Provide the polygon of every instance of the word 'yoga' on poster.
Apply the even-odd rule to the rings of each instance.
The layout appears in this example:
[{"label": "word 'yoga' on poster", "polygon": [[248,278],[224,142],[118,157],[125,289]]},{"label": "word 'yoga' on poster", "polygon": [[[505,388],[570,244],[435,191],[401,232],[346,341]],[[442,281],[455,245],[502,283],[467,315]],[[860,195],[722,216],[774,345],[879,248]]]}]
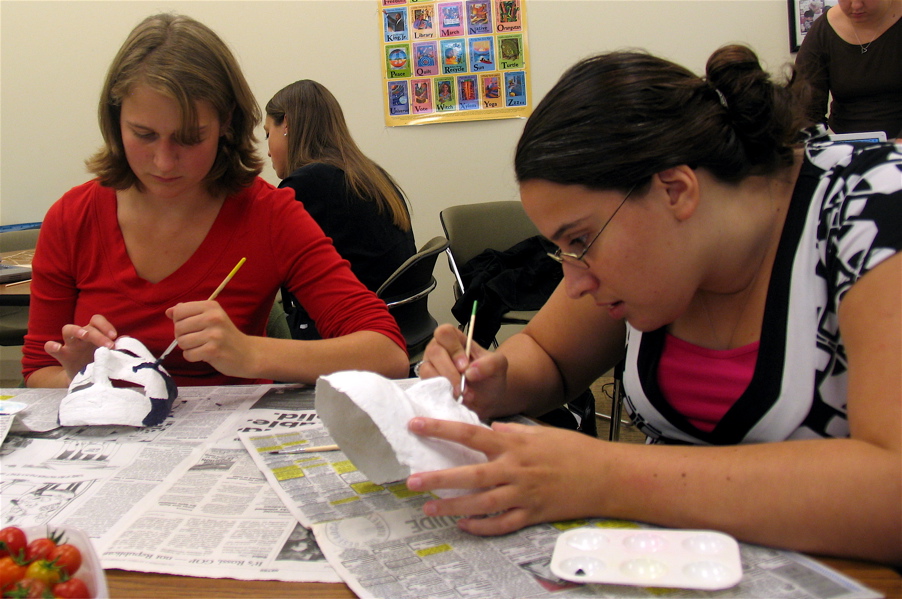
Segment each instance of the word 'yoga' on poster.
[{"label": "word 'yoga' on poster", "polygon": [[380,8],[380,29],[383,57],[383,87],[386,125],[393,126],[507,118],[524,118],[530,115],[531,105],[525,0],[462,0],[440,1],[404,0],[378,0]]}]

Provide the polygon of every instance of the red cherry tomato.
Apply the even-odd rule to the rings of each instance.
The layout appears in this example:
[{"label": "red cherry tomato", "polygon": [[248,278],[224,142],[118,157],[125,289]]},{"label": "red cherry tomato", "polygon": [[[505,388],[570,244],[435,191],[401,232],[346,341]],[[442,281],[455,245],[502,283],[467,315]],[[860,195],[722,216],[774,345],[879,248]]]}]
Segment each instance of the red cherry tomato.
[{"label": "red cherry tomato", "polygon": [[25,549],[27,543],[27,539],[24,531],[17,527],[11,526],[0,529],[0,557],[4,557],[9,555],[18,556],[20,552]]},{"label": "red cherry tomato", "polygon": [[4,596],[8,596],[27,599],[39,599],[50,596],[50,585],[41,580],[30,578],[24,578],[15,584],[5,592]]},{"label": "red cherry tomato", "polygon": [[82,560],[82,556],[80,550],[73,545],[65,543],[56,546],[51,552],[49,559],[67,576],[71,576],[75,574],[81,566]]},{"label": "red cherry tomato", "polygon": [[0,557],[0,590],[5,590],[24,578],[26,571],[26,567],[18,564],[11,556]]},{"label": "red cherry tomato", "polygon": [[30,563],[27,567],[25,574],[25,578],[32,578],[40,580],[47,584],[48,586],[52,586],[59,582],[61,578],[61,571],[51,562],[46,560],[40,559]]},{"label": "red cherry tomato", "polygon": [[54,596],[63,599],[88,599],[92,598],[85,582],[78,578],[71,578],[65,582],[60,583],[53,586],[52,591]]},{"label": "red cherry tomato", "polygon": [[51,538],[38,538],[32,540],[27,544],[25,553],[26,561],[31,562],[38,560],[50,560],[50,555],[56,547],[55,541]]}]

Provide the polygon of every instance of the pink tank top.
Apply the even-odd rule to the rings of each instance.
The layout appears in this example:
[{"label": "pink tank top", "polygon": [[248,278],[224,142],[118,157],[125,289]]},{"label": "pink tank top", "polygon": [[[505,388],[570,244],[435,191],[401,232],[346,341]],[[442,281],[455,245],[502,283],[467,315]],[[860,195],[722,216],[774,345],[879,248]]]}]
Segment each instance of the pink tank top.
[{"label": "pink tank top", "polygon": [[745,391],[752,379],[757,359],[760,341],[742,347],[725,350],[707,349],[666,334],[657,374],[660,388],[668,403],[700,430],[710,432]]}]

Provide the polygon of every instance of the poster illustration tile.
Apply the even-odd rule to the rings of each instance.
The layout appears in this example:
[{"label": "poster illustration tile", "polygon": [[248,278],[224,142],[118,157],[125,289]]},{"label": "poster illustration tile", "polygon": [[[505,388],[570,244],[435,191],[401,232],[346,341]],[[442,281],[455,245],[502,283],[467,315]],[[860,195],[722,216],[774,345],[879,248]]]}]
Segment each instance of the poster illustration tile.
[{"label": "poster illustration tile", "polygon": [[380,35],[383,54],[382,67],[385,119],[387,126],[400,126],[449,122],[529,117],[533,102],[530,91],[526,6],[525,0],[452,0],[436,1],[414,0],[378,0],[380,10]]}]

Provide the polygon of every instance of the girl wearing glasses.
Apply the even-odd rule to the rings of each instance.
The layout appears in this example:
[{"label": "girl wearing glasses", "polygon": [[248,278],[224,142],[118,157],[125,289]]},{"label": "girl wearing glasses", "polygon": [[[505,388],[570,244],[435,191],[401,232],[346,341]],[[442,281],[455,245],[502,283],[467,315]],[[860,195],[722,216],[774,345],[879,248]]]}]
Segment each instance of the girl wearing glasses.
[{"label": "girl wearing glasses", "polygon": [[902,563],[902,430],[902,152],[895,144],[852,145],[828,143],[814,129],[803,144],[798,111],[805,89],[798,80],[783,86],[772,81],[749,48],[729,45],[710,56],[704,79],[671,62],[638,52],[617,52],[589,58],[572,67],[541,102],[524,129],[514,161],[523,205],[540,232],[560,247],[553,257],[564,264],[564,280],[540,313],[494,353],[476,347],[467,358],[463,333],[448,325],[438,328],[420,370],[421,376],[446,376],[458,390],[463,372],[467,382],[464,401],[484,419],[516,413],[539,414],[575,396],[622,359],[626,410],[649,439],[649,445],[611,444],[557,428],[496,423],[492,430],[424,418],[413,419],[409,427],[417,433],[462,443],[487,454],[489,463],[410,476],[410,489],[464,488],[478,490],[467,496],[426,503],[426,514],[463,516],[458,525],[475,534],[502,534],[533,523],[592,516],[631,519],[672,527],[721,529],[745,541],[815,553]]}]

